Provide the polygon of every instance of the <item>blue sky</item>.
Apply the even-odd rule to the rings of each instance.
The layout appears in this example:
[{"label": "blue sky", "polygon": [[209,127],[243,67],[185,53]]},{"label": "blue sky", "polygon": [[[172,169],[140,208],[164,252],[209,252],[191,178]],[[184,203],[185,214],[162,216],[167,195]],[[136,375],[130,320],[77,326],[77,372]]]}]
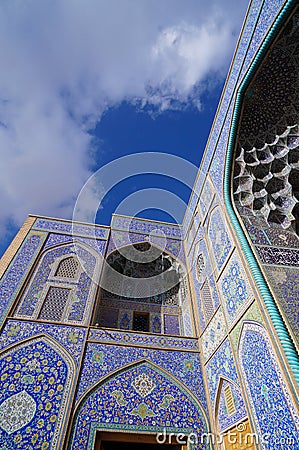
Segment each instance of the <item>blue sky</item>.
[{"label": "blue sky", "polygon": [[[0,54],[2,65],[0,76],[0,149],[1,153],[0,214],[1,254],[29,213],[71,219],[76,199],[81,189],[93,173],[104,165],[122,156],[142,152],[164,152],[182,157],[198,166],[203,152],[248,3],[247,0],[42,0],[3,0],[0,4]],[[186,203],[191,190],[173,179],[160,175],[137,176],[126,179],[124,166],[124,179],[105,196],[97,217],[98,222],[109,224],[111,215],[118,207],[119,203],[133,192],[153,187],[172,192]],[[161,220],[177,220],[164,211],[152,209],[138,212],[139,216]],[[125,206],[117,212],[127,213]]]}]

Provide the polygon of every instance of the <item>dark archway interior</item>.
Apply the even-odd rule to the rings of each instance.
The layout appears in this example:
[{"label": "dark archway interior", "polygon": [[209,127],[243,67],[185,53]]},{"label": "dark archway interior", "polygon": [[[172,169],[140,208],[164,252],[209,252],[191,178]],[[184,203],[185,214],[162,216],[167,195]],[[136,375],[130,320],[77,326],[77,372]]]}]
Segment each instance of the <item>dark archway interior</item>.
[{"label": "dark archway interior", "polygon": [[155,450],[180,450],[181,446],[180,445],[158,444],[130,443],[126,442],[119,442],[103,441],[101,444],[100,450]]},{"label": "dark archway interior", "polygon": [[183,269],[179,263],[167,253],[147,242],[144,242],[125,247],[110,254],[106,260],[107,264],[102,277],[99,306],[94,323],[101,327],[122,329],[163,334],[180,334],[180,305],[187,292]]}]

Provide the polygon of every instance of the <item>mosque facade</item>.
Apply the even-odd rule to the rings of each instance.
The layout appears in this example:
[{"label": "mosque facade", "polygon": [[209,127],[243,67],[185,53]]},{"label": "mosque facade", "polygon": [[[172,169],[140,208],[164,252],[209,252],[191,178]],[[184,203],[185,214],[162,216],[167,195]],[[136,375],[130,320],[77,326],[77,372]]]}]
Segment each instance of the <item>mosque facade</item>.
[{"label": "mosque facade", "polygon": [[251,0],[183,223],[178,225],[113,214],[110,227],[30,215],[0,261],[0,450],[102,450],[209,449],[299,449],[298,427],[299,263],[299,5],[295,0]]}]

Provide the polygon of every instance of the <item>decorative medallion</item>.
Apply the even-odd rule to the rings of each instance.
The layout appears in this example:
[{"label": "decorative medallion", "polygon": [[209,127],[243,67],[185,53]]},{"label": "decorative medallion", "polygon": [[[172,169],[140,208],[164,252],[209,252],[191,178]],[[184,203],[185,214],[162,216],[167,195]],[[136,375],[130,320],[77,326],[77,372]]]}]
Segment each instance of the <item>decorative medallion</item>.
[{"label": "decorative medallion", "polygon": [[13,433],[26,425],[31,421],[35,414],[36,410],[36,403],[34,399],[24,390],[5,400],[0,406],[0,427],[9,434]]},{"label": "decorative medallion", "polygon": [[139,375],[133,380],[132,385],[135,390],[141,397],[145,397],[151,393],[155,388],[156,386],[153,381],[147,374],[143,372]]}]

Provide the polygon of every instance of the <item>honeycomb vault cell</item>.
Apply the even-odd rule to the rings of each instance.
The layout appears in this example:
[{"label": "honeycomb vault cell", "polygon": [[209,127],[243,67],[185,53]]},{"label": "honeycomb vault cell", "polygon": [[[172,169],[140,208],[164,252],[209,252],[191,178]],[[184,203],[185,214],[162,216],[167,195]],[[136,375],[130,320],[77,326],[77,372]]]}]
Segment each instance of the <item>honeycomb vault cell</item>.
[{"label": "honeycomb vault cell", "polygon": [[285,229],[291,228],[298,230],[299,175],[299,66],[299,16],[298,11],[288,24],[266,57],[262,66],[251,83],[245,96],[239,132],[234,165],[233,182],[233,191],[235,203],[240,212],[244,208],[251,214],[268,226],[279,224]]}]

